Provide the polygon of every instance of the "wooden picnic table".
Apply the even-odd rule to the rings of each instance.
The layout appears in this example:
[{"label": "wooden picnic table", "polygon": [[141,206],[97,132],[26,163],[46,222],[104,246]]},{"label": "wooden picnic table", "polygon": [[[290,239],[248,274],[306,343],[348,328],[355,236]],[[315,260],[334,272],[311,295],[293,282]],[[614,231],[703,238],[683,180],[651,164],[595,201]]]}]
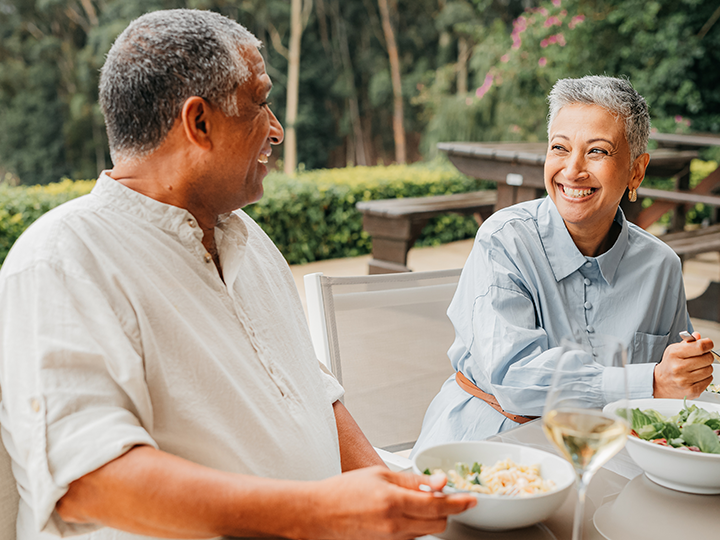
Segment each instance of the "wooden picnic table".
[{"label": "wooden picnic table", "polygon": [[[709,146],[720,146],[720,137],[665,134],[653,134],[650,138],[658,142],[658,148],[650,152],[650,161],[646,172],[646,176],[673,178],[675,190],[663,190],[642,187],[638,188],[638,202],[630,204],[625,195],[621,204],[627,218],[643,228],[649,226],[670,210],[675,211],[669,234],[660,237],[683,259],[703,252],[720,251],[720,226],[688,231],[684,231],[686,205],[700,203],[720,209],[720,197],[712,194],[715,189],[720,187],[720,166],[693,189],[689,190],[690,162],[698,156],[697,149]],[[473,177],[496,181],[498,191],[496,209],[543,196],[545,192],[543,172],[547,143],[478,143],[455,142],[438,144],[439,149],[446,152],[451,162],[462,172]],[[712,282],[701,296],[688,302],[689,313],[693,317],[720,322],[720,283]],[[640,200],[650,198],[654,201],[649,207],[643,208]]]},{"label": "wooden picnic table", "polygon": [[[438,144],[438,149],[445,152],[450,160],[460,171],[469,176],[497,182],[498,196],[496,210],[510,205],[540,197],[545,194],[544,177],[544,167],[547,142],[527,143],[501,142],[483,143],[451,142]],[[650,176],[680,178],[689,177],[689,167],[691,160],[698,157],[697,150],[681,150],[665,148],[660,148],[649,153],[651,157],[646,174]],[[636,205],[639,212],[625,211],[631,221],[639,213],[640,205]],[[642,197],[644,188],[638,191],[638,197]]]}]

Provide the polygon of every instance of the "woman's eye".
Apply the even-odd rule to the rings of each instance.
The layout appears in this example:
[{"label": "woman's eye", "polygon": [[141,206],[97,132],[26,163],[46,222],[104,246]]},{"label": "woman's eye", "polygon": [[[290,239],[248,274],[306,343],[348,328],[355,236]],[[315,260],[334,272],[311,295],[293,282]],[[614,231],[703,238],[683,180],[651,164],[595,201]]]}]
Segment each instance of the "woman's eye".
[{"label": "woman's eye", "polygon": [[608,151],[600,148],[594,148],[590,150],[590,153],[601,154],[605,155],[609,155]]},{"label": "woman's eye", "polygon": [[560,145],[552,145],[552,150],[560,151],[564,151],[566,149]]}]

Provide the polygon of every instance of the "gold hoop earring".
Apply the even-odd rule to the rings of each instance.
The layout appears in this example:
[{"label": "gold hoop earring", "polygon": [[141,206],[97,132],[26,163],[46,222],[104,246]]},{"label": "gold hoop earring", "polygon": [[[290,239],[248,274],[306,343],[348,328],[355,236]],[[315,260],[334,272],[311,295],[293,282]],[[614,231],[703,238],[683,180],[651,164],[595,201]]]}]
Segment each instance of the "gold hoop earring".
[{"label": "gold hoop earring", "polygon": [[630,189],[629,191],[628,198],[630,202],[636,202],[637,198],[637,190],[635,189]]}]

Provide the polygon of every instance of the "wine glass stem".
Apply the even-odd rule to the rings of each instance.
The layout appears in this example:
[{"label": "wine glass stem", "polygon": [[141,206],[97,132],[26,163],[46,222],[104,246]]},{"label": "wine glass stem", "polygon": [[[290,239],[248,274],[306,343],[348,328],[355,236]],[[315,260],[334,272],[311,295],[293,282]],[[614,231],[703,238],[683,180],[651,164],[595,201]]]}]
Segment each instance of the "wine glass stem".
[{"label": "wine glass stem", "polygon": [[578,476],[577,487],[577,499],[573,524],[572,540],[583,540],[584,511],[586,495],[589,482],[585,480],[582,476]]}]

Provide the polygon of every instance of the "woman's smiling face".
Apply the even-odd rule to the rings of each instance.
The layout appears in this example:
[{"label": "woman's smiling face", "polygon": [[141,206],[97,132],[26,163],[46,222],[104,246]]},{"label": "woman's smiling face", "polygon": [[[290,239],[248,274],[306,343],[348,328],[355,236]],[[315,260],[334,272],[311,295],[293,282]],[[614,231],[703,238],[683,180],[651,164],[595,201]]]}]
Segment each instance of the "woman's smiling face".
[{"label": "woman's smiling face", "polygon": [[563,107],[557,114],[550,128],[550,137],[544,170],[545,186],[572,236],[592,234],[606,234],[614,219],[615,214],[626,188],[636,189],[643,180],[645,167],[637,165],[647,162],[643,154],[632,165],[629,145],[626,138],[624,120],[595,105],[572,104]]}]

